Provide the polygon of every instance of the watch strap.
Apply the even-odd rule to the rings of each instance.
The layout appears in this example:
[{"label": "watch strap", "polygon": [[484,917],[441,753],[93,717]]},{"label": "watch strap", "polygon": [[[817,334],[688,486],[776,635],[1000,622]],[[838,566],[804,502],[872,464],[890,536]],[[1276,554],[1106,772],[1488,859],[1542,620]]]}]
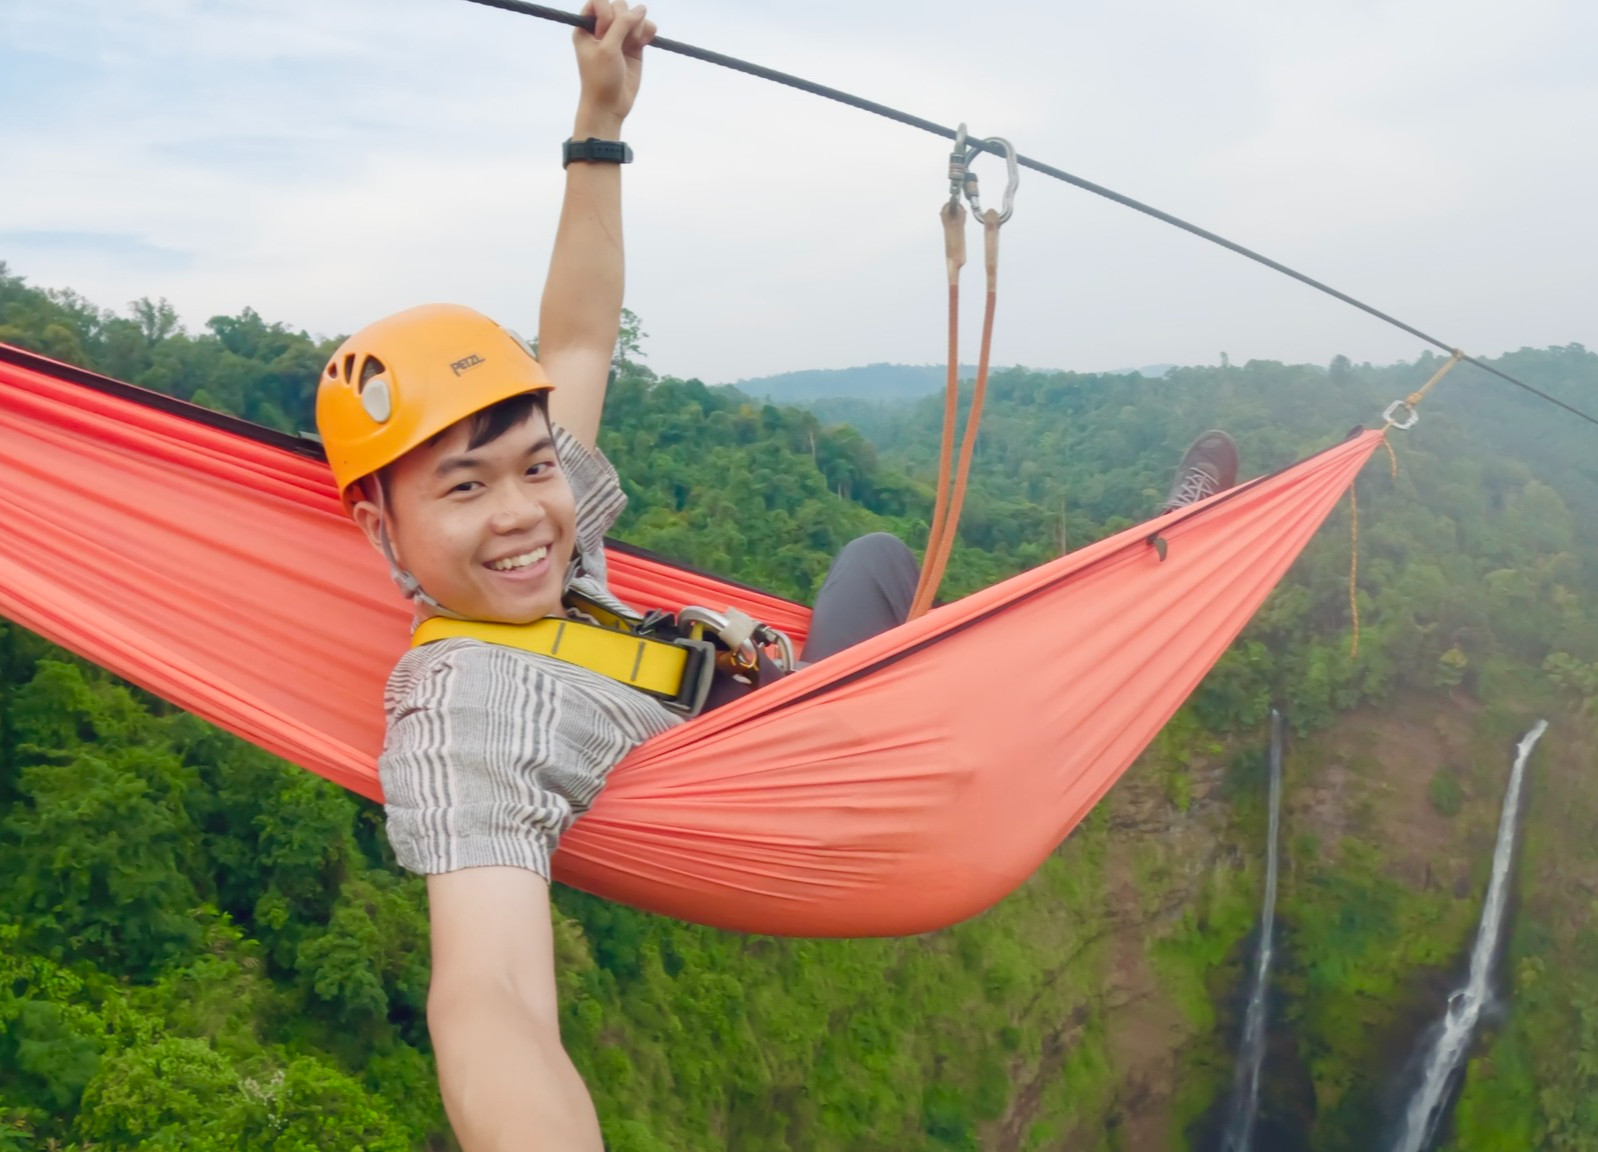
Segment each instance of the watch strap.
[{"label": "watch strap", "polygon": [[574,161],[596,163],[626,164],[633,161],[633,152],[625,142],[603,140],[591,137],[584,140],[567,139],[562,145],[562,163],[563,169]]}]

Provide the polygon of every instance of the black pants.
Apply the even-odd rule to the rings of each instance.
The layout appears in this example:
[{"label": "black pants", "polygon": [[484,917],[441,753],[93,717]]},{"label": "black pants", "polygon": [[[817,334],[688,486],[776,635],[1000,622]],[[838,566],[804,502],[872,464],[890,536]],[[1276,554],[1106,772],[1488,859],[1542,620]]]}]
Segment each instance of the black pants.
[{"label": "black pants", "polygon": [[801,659],[807,662],[817,661],[905,622],[909,612],[919,576],[919,564],[904,542],[889,533],[875,533],[852,540],[838,553],[817,596],[808,637]]},{"label": "black pants", "polygon": [[[816,662],[906,621],[919,577],[919,564],[905,543],[889,533],[874,533],[853,540],[842,548],[834,559],[814,604],[810,631],[800,659],[806,663]],[[706,712],[752,691],[749,684],[719,674],[705,705]],[[769,684],[782,676],[780,668],[761,654],[761,684]]]}]

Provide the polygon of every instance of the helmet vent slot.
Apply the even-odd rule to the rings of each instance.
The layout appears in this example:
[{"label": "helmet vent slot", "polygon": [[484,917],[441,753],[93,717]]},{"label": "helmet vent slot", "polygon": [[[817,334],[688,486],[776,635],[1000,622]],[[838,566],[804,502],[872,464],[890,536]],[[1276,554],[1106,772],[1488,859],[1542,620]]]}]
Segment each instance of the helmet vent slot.
[{"label": "helmet vent slot", "polygon": [[343,374],[344,378],[347,383],[353,383],[355,355],[352,353],[346,355],[344,359]]},{"label": "helmet vent slot", "polygon": [[368,355],[363,361],[360,372],[358,390],[363,390],[371,379],[385,371],[385,364],[374,356]]}]

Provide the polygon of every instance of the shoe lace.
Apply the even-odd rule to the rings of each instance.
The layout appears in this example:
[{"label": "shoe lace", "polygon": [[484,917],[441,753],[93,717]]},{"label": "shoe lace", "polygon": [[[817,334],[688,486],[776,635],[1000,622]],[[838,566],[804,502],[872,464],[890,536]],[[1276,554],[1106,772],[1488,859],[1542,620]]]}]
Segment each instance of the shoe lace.
[{"label": "shoe lace", "polygon": [[1203,468],[1194,467],[1189,469],[1181,476],[1176,492],[1166,505],[1168,510],[1192,504],[1215,494],[1220,490],[1215,477]]}]

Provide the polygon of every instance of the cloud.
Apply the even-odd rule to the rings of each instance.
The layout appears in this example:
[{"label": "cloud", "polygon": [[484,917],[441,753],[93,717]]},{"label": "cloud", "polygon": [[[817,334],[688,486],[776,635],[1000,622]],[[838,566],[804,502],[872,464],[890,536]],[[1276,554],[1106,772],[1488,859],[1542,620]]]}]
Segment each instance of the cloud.
[{"label": "cloud", "polygon": [[0,250],[24,261],[33,257],[61,260],[89,270],[97,263],[116,263],[147,273],[166,273],[182,271],[193,263],[193,253],[151,243],[139,236],[124,233],[13,229],[0,231]]},{"label": "cloud", "polygon": [[[1574,0],[1403,0],[1318,7],[1225,0],[1199,8],[1169,0],[980,6],[936,0],[912,10],[823,0],[782,7],[703,0],[658,0],[651,9],[666,34],[813,78],[939,121],[1010,136],[1023,151],[1218,230],[1483,353],[1528,344],[1597,342],[1585,206],[1598,199],[1598,80],[1586,60],[1598,13]],[[556,150],[570,126],[577,90],[567,29],[451,0],[58,0],[0,10],[0,257],[34,282],[69,286],[103,303],[167,295],[190,323],[244,307],[328,335],[423,299],[458,299],[531,330],[563,185]],[[645,319],[657,368],[717,381],[800,368],[936,359],[942,352],[942,250],[936,218],[948,146],[932,137],[721,69],[654,53],[627,134],[639,160],[626,174],[629,302]],[[1416,341],[1235,257],[1078,191],[1025,172],[1014,219],[1004,230],[996,357],[1006,362],[1085,368],[1234,357],[1384,359],[1417,353]]]}]

